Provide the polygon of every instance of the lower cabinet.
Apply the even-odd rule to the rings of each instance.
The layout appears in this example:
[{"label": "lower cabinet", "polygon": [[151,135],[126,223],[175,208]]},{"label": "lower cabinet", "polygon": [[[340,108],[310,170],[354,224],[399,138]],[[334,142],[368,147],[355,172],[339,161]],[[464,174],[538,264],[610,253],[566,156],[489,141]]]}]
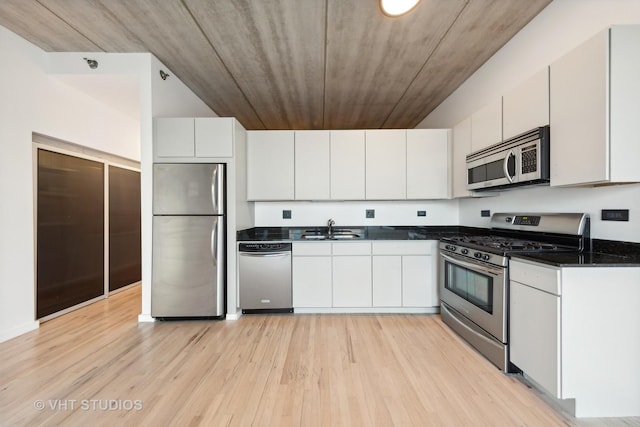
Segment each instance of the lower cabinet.
[{"label": "lower cabinet", "polygon": [[354,256],[333,256],[333,307],[372,307],[371,269],[371,257],[368,255],[358,255]]},{"label": "lower cabinet", "polygon": [[293,308],[309,310],[318,309],[360,310],[394,312],[429,309],[439,305],[437,281],[437,241],[383,241],[325,242],[293,242]]}]

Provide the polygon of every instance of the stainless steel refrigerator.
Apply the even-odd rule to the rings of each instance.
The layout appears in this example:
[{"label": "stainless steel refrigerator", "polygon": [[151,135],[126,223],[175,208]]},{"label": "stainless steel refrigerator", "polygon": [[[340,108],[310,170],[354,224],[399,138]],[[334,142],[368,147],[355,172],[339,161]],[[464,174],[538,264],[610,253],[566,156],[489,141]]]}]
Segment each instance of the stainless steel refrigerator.
[{"label": "stainless steel refrigerator", "polygon": [[226,313],[225,299],[226,287],[225,250],[226,246],[225,223],[225,164],[153,164],[153,233],[151,315],[159,318],[208,317],[223,317]]}]

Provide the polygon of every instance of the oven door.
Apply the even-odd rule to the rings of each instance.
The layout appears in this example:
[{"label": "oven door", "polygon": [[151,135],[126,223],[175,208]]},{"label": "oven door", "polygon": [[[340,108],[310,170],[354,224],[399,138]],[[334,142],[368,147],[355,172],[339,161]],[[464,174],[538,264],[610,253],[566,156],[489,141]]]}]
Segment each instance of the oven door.
[{"label": "oven door", "polygon": [[506,299],[506,268],[488,265],[483,263],[470,262],[460,257],[440,251],[440,293],[442,301],[466,317],[501,342],[507,344]]}]

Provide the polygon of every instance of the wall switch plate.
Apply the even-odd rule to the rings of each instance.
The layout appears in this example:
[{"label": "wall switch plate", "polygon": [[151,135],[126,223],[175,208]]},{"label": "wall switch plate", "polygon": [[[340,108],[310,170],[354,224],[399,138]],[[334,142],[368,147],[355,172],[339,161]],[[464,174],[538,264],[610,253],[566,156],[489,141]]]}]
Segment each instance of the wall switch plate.
[{"label": "wall switch plate", "polygon": [[629,221],[629,209],[601,209],[601,217],[602,221]]},{"label": "wall switch plate", "polygon": [[367,209],[366,212],[366,218],[375,218],[375,210],[373,209]]},{"label": "wall switch plate", "polygon": [[426,211],[424,210],[418,210],[417,212],[417,216],[420,217],[426,217]]},{"label": "wall switch plate", "polygon": [[481,217],[490,217],[491,215],[490,210],[481,210]]},{"label": "wall switch plate", "polygon": [[283,210],[282,213],[282,218],[285,219],[291,219],[292,217],[292,211],[290,210]]}]

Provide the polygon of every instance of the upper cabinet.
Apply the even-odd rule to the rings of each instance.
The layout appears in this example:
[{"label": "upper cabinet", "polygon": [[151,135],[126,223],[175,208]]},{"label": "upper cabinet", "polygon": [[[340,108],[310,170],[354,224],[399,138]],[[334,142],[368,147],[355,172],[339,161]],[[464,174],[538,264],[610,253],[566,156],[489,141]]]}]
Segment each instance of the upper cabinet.
[{"label": "upper cabinet", "polygon": [[406,199],[406,130],[395,130],[386,129],[382,130],[366,130],[366,200],[389,200]]},{"label": "upper cabinet", "polygon": [[451,176],[452,180],[452,194],[453,198],[468,197],[473,194],[467,188],[467,176],[466,157],[471,151],[471,116],[453,127],[452,168]]},{"label": "upper cabinet", "polygon": [[234,118],[156,118],[155,123],[154,154],[154,161],[176,161],[200,159],[223,158],[233,157],[233,144],[235,127],[237,122]]},{"label": "upper cabinet", "polygon": [[451,197],[451,176],[450,172],[451,160],[451,129],[407,129],[406,134],[406,199],[442,199]]},{"label": "upper cabinet", "polygon": [[330,175],[331,199],[338,200],[365,200],[365,130],[334,130],[330,132]]},{"label": "upper cabinet", "polygon": [[551,176],[551,186],[563,186],[631,182],[640,182],[640,169],[636,164],[640,154],[640,144],[636,141],[640,131],[640,54],[640,25],[628,26],[615,26],[600,33],[554,63],[550,67]]},{"label": "upper cabinet", "polygon": [[294,135],[294,131],[248,131],[247,144],[247,200],[294,200],[294,166],[295,160]]},{"label": "upper cabinet", "polygon": [[502,141],[502,97],[497,98],[476,112],[471,115],[471,151],[474,152],[495,144]]},{"label": "upper cabinet", "polygon": [[508,139],[538,127],[549,125],[549,67],[545,67],[518,86],[507,93],[503,97],[503,139]]},{"label": "upper cabinet", "polygon": [[322,130],[309,130],[305,131],[295,131],[295,200],[326,200],[330,199],[330,132]]}]

